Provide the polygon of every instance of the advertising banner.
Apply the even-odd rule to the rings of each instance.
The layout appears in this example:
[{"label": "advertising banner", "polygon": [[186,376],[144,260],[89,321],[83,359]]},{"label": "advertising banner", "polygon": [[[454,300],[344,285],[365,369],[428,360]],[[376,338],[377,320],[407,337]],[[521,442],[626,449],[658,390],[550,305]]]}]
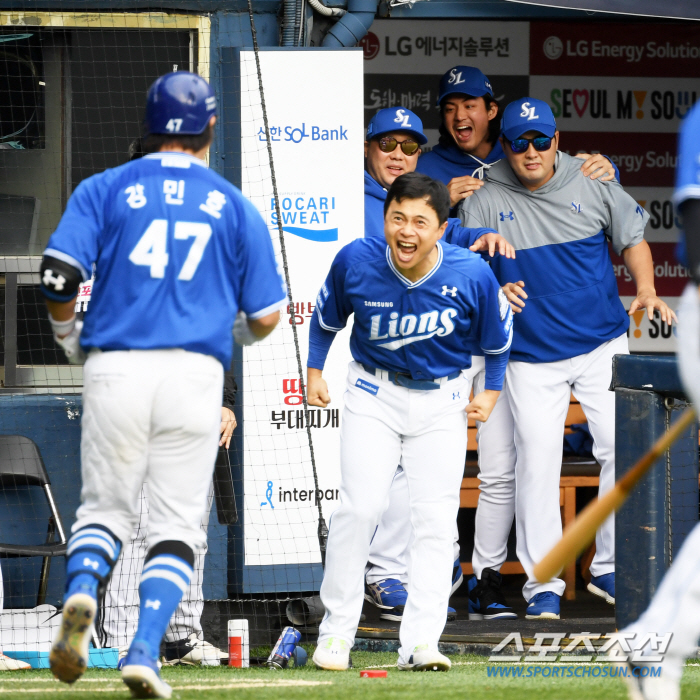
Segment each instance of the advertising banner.
[{"label": "advertising banner", "polygon": [[648,77],[696,77],[700,72],[700,34],[697,25],[666,23],[662,24],[605,22],[569,22],[565,23],[531,22],[531,43],[530,74],[537,75]]},{"label": "advertising banner", "polygon": [[[656,24],[638,22],[631,21],[546,22],[382,20],[375,22],[363,44],[365,81],[365,125],[379,109],[398,105],[414,110],[424,122],[429,151],[437,142],[441,116],[435,105],[440,76],[455,65],[476,66],[487,75],[502,109],[512,100],[527,95],[546,101],[553,110],[560,133],[560,150],[569,153],[604,153],[619,168],[621,184],[651,214],[645,235],[652,248],[658,293],[675,309],[685,280],[673,256],[680,225],[671,200],[677,162],[677,133],[685,117],[700,96],[700,25],[672,23]],[[631,319],[630,346],[633,351],[673,351],[671,331],[639,314]],[[629,308],[634,290],[621,259],[615,261],[622,302]]]},{"label": "advertising banner", "polygon": [[677,132],[681,122],[700,95],[700,80],[696,78],[677,78],[670,82],[667,78],[643,78],[557,76],[531,76],[530,81],[530,95],[550,103],[560,131]]},{"label": "advertising banner", "polygon": [[[277,329],[265,341],[244,349],[244,424],[245,564],[249,566],[302,564],[321,562],[317,534],[319,502],[326,521],[338,503],[339,473],[339,441],[342,399],[349,360],[349,329],[338,333],[324,370],[333,403],[304,413],[291,318],[296,319],[299,342],[299,353],[305,376],[308,351],[308,331],[318,292],[339,249],[364,233],[363,178],[362,52],[358,49],[334,50],[302,50],[260,50],[261,69],[279,203],[294,304],[287,308]],[[241,100],[241,168],[243,193],[255,204],[267,222],[280,261],[278,223],[253,51],[240,51]],[[306,427],[311,428],[318,478],[318,490],[314,483]]]}]

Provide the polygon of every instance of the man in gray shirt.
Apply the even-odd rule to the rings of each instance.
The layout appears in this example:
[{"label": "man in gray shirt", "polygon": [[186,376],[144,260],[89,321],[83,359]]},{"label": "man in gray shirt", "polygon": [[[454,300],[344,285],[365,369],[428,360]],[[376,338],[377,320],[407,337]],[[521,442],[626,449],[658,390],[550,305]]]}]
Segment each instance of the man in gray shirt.
[{"label": "man in gray shirt", "polygon": [[[579,160],[558,151],[559,133],[549,105],[533,98],[521,98],[504,110],[500,140],[506,157],[489,170],[486,184],[461,204],[460,215],[464,226],[489,226],[497,229],[517,250],[517,259],[497,258],[491,265],[500,284],[507,285],[507,296],[516,313],[513,342],[505,387],[514,417],[517,460],[515,469],[517,554],[529,578],[522,591],[529,603],[526,618],[559,618],[561,596],[566,585],[558,578],[541,584],[533,578],[532,568],[561,536],[559,492],[563,428],[572,389],[584,409],[594,441],[594,455],[601,466],[599,493],[604,493],[614,485],[614,396],[610,391],[612,355],[628,353],[627,332],[630,314],[643,307],[652,319],[655,308],[669,325],[676,315],[656,296],[651,252],[642,235],[649,216],[615,181],[590,180],[581,174]],[[614,522],[611,517],[598,531],[589,589],[614,605]],[[615,276],[608,252],[609,239],[636,282],[637,294],[628,314],[619,299]]]}]

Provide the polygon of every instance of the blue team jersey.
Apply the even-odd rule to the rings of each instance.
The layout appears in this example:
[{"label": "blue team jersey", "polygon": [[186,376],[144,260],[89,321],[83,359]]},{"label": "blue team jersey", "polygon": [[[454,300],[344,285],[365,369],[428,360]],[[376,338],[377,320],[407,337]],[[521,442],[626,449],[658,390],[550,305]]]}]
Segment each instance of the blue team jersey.
[{"label": "blue team jersey", "polygon": [[58,227],[50,239],[45,254],[65,261],[79,269],[86,281],[95,265],[95,278],[81,336],[82,347],[110,350],[179,348],[217,357],[227,370],[231,361],[233,320],[240,309],[253,319],[260,318],[282,307],[286,300],[284,285],[277,270],[269,232],[259,213],[236,188],[208,168],[200,159],[181,153],[165,152],[150,155],[86,179],[75,190]]},{"label": "blue team jersey", "polygon": [[[700,199],[700,102],[693,107],[683,121],[679,136],[679,162],[676,171],[676,184],[673,201],[677,209],[687,199]],[[685,246],[685,235],[682,231],[676,253],[680,262],[687,266],[688,264]]]},{"label": "blue team jersey", "polygon": [[406,373],[418,380],[445,376],[471,366],[470,342],[475,337],[486,354],[501,354],[509,349],[512,337],[512,314],[508,303],[488,265],[478,255],[455,246],[438,243],[438,261],[434,268],[419,281],[412,283],[397,270],[392,261],[390,250],[385,241],[375,237],[355,240],[338,253],[317,299],[317,319],[324,330],[336,332],[344,328],[350,315],[355,313],[350,348],[354,360],[368,366]]}]

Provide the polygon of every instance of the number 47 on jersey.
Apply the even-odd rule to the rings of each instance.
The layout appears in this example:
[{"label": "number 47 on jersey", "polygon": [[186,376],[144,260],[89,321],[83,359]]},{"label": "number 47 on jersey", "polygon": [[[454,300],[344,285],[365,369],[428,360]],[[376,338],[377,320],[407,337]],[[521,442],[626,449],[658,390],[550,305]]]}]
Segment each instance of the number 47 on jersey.
[{"label": "number 47 on jersey", "polygon": [[[155,278],[163,278],[169,261],[169,255],[167,251],[168,227],[168,219],[155,219],[150,224],[130,254],[129,259],[134,265],[150,267],[150,277]],[[206,223],[177,221],[174,226],[174,239],[179,240],[186,240],[190,238],[194,238],[186,259],[178,275],[178,280],[188,281],[192,279],[201,260],[212,233],[211,226]]]}]

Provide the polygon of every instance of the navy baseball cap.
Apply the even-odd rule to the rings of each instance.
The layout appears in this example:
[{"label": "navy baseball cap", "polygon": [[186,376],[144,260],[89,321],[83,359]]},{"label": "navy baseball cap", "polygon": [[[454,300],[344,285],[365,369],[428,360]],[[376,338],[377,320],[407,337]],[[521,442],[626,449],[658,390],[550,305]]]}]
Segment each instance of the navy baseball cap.
[{"label": "navy baseball cap", "polygon": [[475,67],[461,66],[456,66],[444,74],[440,80],[437,106],[439,107],[443,99],[449,95],[454,94],[462,94],[477,97],[483,96],[487,94],[493,97],[493,92],[491,84],[489,80],[482,71]]},{"label": "navy baseball cap", "polygon": [[383,109],[379,111],[374,115],[369,124],[367,129],[366,138],[368,140],[375,138],[387,133],[400,132],[406,132],[412,135],[420,146],[427,143],[428,139],[423,132],[423,125],[421,120],[415,113],[405,108],[397,107]]},{"label": "navy baseball cap", "polygon": [[548,137],[553,137],[556,131],[556,122],[551,109],[547,103],[534,98],[525,97],[508,104],[503,113],[501,124],[501,131],[507,140],[513,140],[518,138],[528,131],[537,131]]}]

